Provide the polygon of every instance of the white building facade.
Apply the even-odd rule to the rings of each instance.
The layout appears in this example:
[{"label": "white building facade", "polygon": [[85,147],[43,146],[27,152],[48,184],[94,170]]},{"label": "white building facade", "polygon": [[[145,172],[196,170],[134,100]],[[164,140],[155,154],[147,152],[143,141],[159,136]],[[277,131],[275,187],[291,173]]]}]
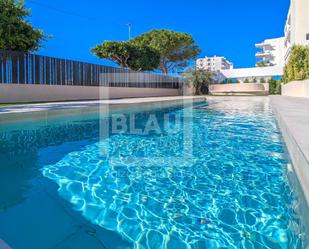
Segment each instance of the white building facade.
[{"label": "white building facade", "polygon": [[277,66],[284,67],[288,62],[289,56],[291,52],[291,48],[295,45],[309,45],[309,0],[290,0],[290,6],[284,30],[284,37],[277,38],[273,39],[267,39],[263,42],[255,45],[258,48],[262,50],[256,54],[256,58],[263,62],[269,66]]},{"label": "white building facade", "polygon": [[262,43],[255,44],[256,48],[262,50],[256,53],[256,57],[259,61],[258,60],[257,66],[261,63],[266,66],[273,66],[284,67],[285,61],[285,40],[286,39],[283,37],[272,39],[267,39],[262,42]]},{"label": "white building facade", "polygon": [[221,71],[219,70],[233,69],[233,63],[229,61],[224,57],[220,56],[214,56],[212,57],[208,57],[197,59],[196,63],[196,67],[199,69],[202,69],[214,72]]},{"label": "white building facade", "polygon": [[266,82],[273,77],[282,76],[284,71],[283,67],[274,66],[270,66],[266,67],[243,68],[227,70],[220,70],[221,78],[223,77],[227,79],[237,79],[239,83],[246,83],[246,81],[254,83],[255,82]]},{"label": "white building facade", "polygon": [[293,45],[309,45],[309,0],[291,0],[290,6],[286,23],[284,32],[285,32],[284,42],[285,46],[285,53],[284,57],[286,64],[287,62]]},{"label": "white building facade", "polygon": [[284,72],[284,67],[288,62],[291,49],[294,45],[309,45],[309,0],[290,0],[290,6],[284,31],[285,36],[272,39],[267,39],[262,42],[255,45],[260,51],[256,53],[256,58],[267,67],[243,68],[233,70],[233,64],[223,57],[207,57],[197,60],[197,68],[199,68],[215,72],[214,77],[214,81],[219,83],[226,82],[226,79],[232,79],[240,82],[249,81],[257,81],[266,80],[278,76],[282,76]]}]

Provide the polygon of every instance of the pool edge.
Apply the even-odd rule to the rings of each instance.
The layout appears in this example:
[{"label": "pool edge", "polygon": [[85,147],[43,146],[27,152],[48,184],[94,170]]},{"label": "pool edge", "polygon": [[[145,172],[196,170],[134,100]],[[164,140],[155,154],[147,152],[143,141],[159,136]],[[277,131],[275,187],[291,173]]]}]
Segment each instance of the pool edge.
[{"label": "pool edge", "polygon": [[302,148],[290,129],[282,113],[278,107],[278,103],[275,102],[274,97],[270,97],[271,103],[272,108],[279,126],[281,132],[287,147],[294,169],[296,173],[302,189],[308,206],[309,206],[309,160],[305,155]]},{"label": "pool edge", "polygon": [[[50,116],[55,117],[70,115],[77,115],[89,113],[103,112],[114,111],[125,111],[129,109],[136,108],[142,108],[146,110],[150,108],[161,108],[178,105],[200,102],[207,100],[205,96],[180,96],[178,97],[169,97],[135,98],[114,100],[100,101],[85,101],[62,103],[54,102],[56,103],[36,104],[31,104],[26,111],[20,110],[2,113],[0,111],[0,123],[9,123],[22,120],[33,120],[43,118],[45,119]],[[39,110],[35,110],[36,107],[41,107],[43,104],[43,108]]]}]

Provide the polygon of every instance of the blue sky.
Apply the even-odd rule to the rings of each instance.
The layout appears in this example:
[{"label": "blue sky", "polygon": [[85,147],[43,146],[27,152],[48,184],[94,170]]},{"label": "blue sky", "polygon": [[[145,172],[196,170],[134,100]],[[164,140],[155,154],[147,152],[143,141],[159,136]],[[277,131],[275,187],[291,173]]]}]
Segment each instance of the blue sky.
[{"label": "blue sky", "polygon": [[36,27],[44,30],[46,34],[50,34],[54,36],[44,43],[44,48],[37,52],[40,54],[89,62],[107,64],[111,64],[98,59],[89,52],[91,48],[105,40],[128,40],[128,32],[127,23],[132,23],[132,37],[153,29],[170,29],[190,33],[202,50],[201,56],[210,55],[221,55],[225,56],[234,63],[236,67],[242,67],[255,66],[255,50],[254,44],[266,38],[273,38],[282,36],[290,0],[197,0],[181,1],[172,0],[168,1],[134,0],[129,1],[121,0],[108,1],[102,0],[90,0],[86,1],[76,0],[26,0],[26,6],[30,8],[32,13],[31,22]]}]

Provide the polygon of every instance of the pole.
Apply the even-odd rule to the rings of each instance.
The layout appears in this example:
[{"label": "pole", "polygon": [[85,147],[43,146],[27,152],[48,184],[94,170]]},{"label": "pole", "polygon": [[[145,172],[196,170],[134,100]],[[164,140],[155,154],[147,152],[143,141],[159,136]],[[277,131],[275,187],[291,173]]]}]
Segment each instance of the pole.
[{"label": "pole", "polygon": [[128,28],[128,37],[130,41],[131,38],[131,27],[132,27],[131,23],[129,23],[127,24]]}]

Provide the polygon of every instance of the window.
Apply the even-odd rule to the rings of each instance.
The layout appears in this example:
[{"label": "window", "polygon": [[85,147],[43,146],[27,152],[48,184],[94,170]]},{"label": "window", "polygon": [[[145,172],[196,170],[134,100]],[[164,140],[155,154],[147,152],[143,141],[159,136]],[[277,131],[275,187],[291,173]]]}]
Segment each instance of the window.
[{"label": "window", "polygon": [[309,33],[307,34],[306,35],[306,40],[309,40]]}]

